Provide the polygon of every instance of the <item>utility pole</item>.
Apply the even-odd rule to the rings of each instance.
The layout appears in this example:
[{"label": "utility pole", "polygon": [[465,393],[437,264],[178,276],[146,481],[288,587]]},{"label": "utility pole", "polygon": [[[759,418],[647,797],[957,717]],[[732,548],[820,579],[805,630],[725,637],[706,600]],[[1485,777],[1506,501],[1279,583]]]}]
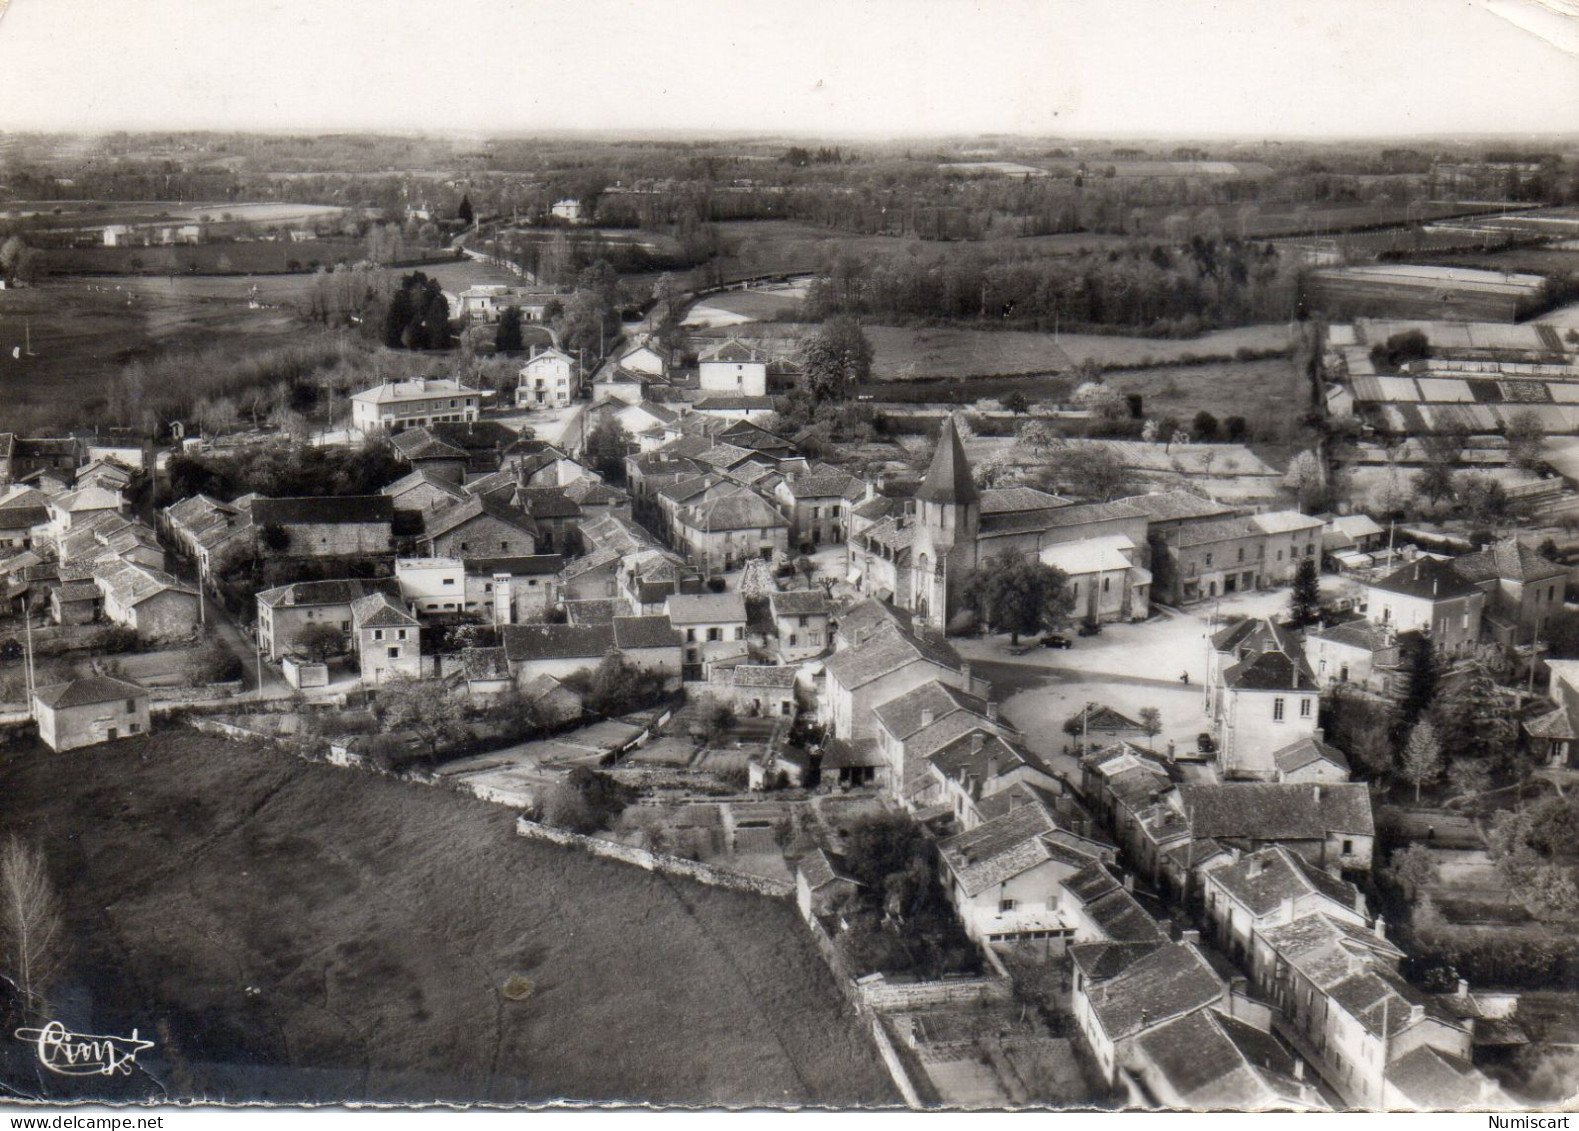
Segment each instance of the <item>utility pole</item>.
[{"label": "utility pole", "polygon": [[1533,699],[1536,670],[1539,654],[1539,634],[1542,621],[1537,617],[1532,636],[1532,642],[1528,676],[1527,693]]},{"label": "utility pole", "polygon": [[33,702],[36,689],[36,679],[31,634],[31,611],[24,602],[24,618],[26,650],[26,683],[27,687],[29,716],[32,717],[34,709]]},{"label": "utility pole", "polygon": [[261,702],[263,698],[263,685],[264,677],[263,656],[261,642],[261,625],[255,631],[255,654],[257,674],[257,699]]}]

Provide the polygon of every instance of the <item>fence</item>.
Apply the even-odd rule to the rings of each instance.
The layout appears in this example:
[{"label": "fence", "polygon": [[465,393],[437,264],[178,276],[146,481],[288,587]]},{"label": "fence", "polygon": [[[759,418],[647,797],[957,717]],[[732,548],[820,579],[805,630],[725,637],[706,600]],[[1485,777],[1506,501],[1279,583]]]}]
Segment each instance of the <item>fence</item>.
[{"label": "fence", "polygon": [[523,816],[517,819],[516,834],[527,838],[580,849],[601,857],[615,860],[645,869],[683,877],[712,886],[776,898],[793,898],[795,891],[794,885],[788,882],[746,875],[717,868],[713,866],[600,838],[585,836],[538,823]]}]

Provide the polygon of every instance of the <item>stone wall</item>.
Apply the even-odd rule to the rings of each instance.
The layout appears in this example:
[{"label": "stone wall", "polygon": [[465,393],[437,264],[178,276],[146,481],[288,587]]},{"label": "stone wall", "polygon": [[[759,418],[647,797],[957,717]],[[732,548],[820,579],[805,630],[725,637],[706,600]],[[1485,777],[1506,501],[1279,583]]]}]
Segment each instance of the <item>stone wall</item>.
[{"label": "stone wall", "polygon": [[713,886],[776,898],[792,899],[795,889],[791,883],[727,871],[710,865],[607,840],[569,832],[533,821],[523,816],[517,820],[517,834],[527,838],[580,849],[597,856],[620,861],[648,870],[680,876]]}]

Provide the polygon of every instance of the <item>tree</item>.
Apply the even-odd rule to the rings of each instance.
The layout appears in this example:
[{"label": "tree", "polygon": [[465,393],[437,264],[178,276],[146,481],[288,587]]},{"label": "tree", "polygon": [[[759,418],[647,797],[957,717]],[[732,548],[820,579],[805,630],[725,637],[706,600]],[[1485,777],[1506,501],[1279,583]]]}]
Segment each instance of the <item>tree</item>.
[{"label": "tree", "polygon": [[618,485],[625,482],[626,475],[625,458],[631,448],[624,429],[613,416],[605,414],[587,437],[585,453],[590,466],[607,481]]},{"label": "tree", "polygon": [[1458,503],[1465,516],[1472,523],[1479,526],[1490,526],[1508,519],[1513,513],[1513,504],[1502,483],[1484,474],[1469,474],[1459,477],[1457,488]]},{"label": "tree", "polygon": [[588,835],[609,827],[635,798],[635,791],[606,774],[583,767],[575,767],[563,779],[548,790],[542,806],[542,818],[546,823],[578,833]]},{"label": "tree", "polygon": [[1535,470],[1541,464],[1545,431],[1538,416],[1530,409],[1521,409],[1510,416],[1506,423],[1505,433],[1508,444],[1510,461],[1517,467],[1528,470]]},{"label": "tree", "polygon": [[1457,758],[1450,762],[1447,772],[1448,781],[1454,793],[1460,796],[1475,796],[1486,791],[1489,787],[1492,775],[1489,765],[1486,761],[1472,758]]},{"label": "tree", "polygon": [[505,308],[495,329],[495,349],[500,352],[513,352],[522,350],[524,346],[522,330],[522,314],[520,308],[512,305]]},{"label": "tree", "polygon": [[1320,582],[1315,560],[1308,557],[1301,560],[1296,570],[1292,585],[1290,616],[1295,627],[1304,627],[1320,620],[1321,610]]},{"label": "tree", "polygon": [[292,636],[291,645],[293,650],[320,662],[326,662],[330,657],[344,653],[348,647],[345,635],[341,630],[326,622],[313,622],[303,626]]},{"label": "tree", "polygon": [[1037,478],[1039,485],[1057,494],[1070,494],[1082,500],[1106,502],[1116,497],[1133,493],[1139,488],[1139,481],[1135,473],[1111,445],[1100,441],[1087,441],[1080,443],[1065,443],[1055,446],[1049,453]]},{"label": "tree", "polygon": [[1218,420],[1212,413],[1203,409],[1195,415],[1192,425],[1192,433],[1197,441],[1206,442],[1215,441],[1218,437]]},{"label": "tree", "polygon": [[1436,882],[1438,869],[1435,857],[1429,848],[1421,844],[1412,844],[1393,852],[1389,859],[1387,870],[1391,878],[1404,889],[1406,895],[1412,899],[1424,888]]},{"label": "tree", "polygon": [[1151,742],[1162,730],[1161,712],[1157,707],[1148,706],[1140,709],[1138,716],[1138,720],[1148,739],[1148,748],[1150,748]]},{"label": "tree", "polygon": [[728,738],[736,722],[736,713],[733,705],[730,701],[709,694],[699,706],[700,710],[698,715],[700,727],[699,733],[710,745],[718,745]]},{"label": "tree", "polygon": [[185,673],[189,682],[195,685],[231,682],[241,679],[244,673],[242,661],[219,636],[211,636],[207,642],[188,657]]},{"label": "tree", "polygon": [[662,700],[665,692],[665,681],[662,674],[632,665],[619,650],[612,650],[604,656],[596,668],[590,671],[583,669],[566,677],[563,682],[582,695],[587,709],[597,714],[616,716],[653,706]]},{"label": "tree", "polygon": [[1436,779],[1442,772],[1442,752],[1436,729],[1429,718],[1421,718],[1412,729],[1399,763],[1399,773],[1402,778],[1414,786],[1416,804],[1419,800],[1421,785]]},{"label": "tree", "polygon": [[441,747],[462,740],[467,733],[463,720],[467,704],[465,694],[440,680],[397,676],[379,687],[375,709],[387,730],[405,733],[427,746],[430,758],[436,760]]},{"label": "tree", "polygon": [[858,322],[847,316],[837,316],[825,321],[804,347],[802,361],[805,385],[817,402],[848,400],[852,387],[869,380],[874,352],[871,344]]},{"label": "tree", "polygon": [[1078,386],[1072,396],[1072,404],[1086,410],[1097,420],[1121,420],[1129,415],[1129,404],[1121,393],[1097,379],[1084,382]]},{"label": "tree", "polygon": [[1435,699],[1439,676],[1435,651],[1428,639],[1418,633],[1407,633],[1399,636],[1402,665],[1406,674],[1406,684],[1400,704],[1402,726],[1411,727],[1430,707]]},{"label": "tree", "polygon": [[1325,493],[1327,484],[1325,470],[1314,451],[1301,451],[1291,462],[1284,477],[1284,484],[1296,497],[1301,508],[1307,509],[1317,504]]},{"label": "tree", "polygon": [[1074,605],[1074,597],[1063,571],[1009,549],[990,557],[969,573],[965,581],[964,593],[993,631],[1009,631],[1012,644],[1017,645],[1021,634],[1029,634],[1056,627],[1066,621]]},{"label": "tree", "polygon": [[1409,330],[1390,335],[1385,344],[1379,343],[1372,347],[1370,355],[1372,362],[1380,372],[1393,373],[1409,362],[1428,358],[1431,353],[1429,340],[1420,330]]},{"label": "tree", "polygon": [[1416,494],[1434,505],[1445,498],[1451,498],[1457,491],[1456,477],[1450,465],[1443,462],[1430,462],[1415,476],[1414,489]]},{"label": "tree", "polygon": [[1029,401],[1021,391],[1013,391],[1002,400],[1002,407],[1015,415],[1023,415],[1029,410]]},{"label": "tree", "polygon": [[50,992],[63,969],[68,942],[60,902],[48,873],[47,862],[41,850],[12,834],[0,852],[0,967],[17,992],[19,1009],[30,1019],[40,1019],[48,1013]]},{"label": "tree", "polygon": [[1484,662],[1476,659],[1464,674],[1444,684],[1437,694],[1433,709],[1438,730],[1444,737],[1444,751],[1452,761],[1472,760],[1496,769],[1509,769],[1517,737],[1514,707],[1500,690]]},{"label": "tree", "polygon": [[475,217],[474,209],[468,195],[464,193],[457,210],[457,218],[463,225],[470,226],[474,223]]},{"label": "tree", "polygon": [[1224,424],[1225,437],[1229,442],[1238,443],[1247,439],[1249,435],[1249,427],[1245,418],[1239,415],[1235,415],[1227,418]]}]

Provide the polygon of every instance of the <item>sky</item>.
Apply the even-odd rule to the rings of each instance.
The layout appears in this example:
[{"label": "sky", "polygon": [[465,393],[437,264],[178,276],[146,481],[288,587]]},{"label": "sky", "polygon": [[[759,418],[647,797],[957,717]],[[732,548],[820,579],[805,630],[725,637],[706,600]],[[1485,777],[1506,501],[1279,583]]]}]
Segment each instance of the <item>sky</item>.
[{"label": "sky", "polygon": [[560,130],[693,130],[834,136],[933,136],[990,132],[1079,136],[1372,136],[1579,132],[1579,0],[691,0],[13,0],[0,2],[0,130],[257,129],[444,131],[482,134]]}]

